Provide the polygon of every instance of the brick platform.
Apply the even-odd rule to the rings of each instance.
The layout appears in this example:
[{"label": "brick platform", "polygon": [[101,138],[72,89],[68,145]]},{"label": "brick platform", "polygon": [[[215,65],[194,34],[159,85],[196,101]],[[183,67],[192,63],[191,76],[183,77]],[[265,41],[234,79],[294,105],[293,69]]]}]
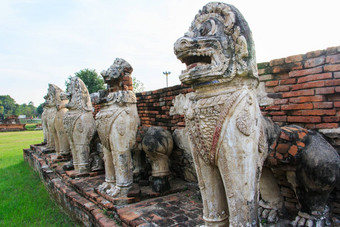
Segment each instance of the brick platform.
[{"label": "brick platform", "polygon": [[46,154],[41,152],[45,148],[43,144],[31,145],[30,149],[24,149],[24,158],[39,174],[51,196],[63,209],[71,218],[80,224],[87,226],[195,226],[203,224],[202,213],[202,205],[196,185],[188,183],[179,179],[170,180],[171,190],[163,194],[152,192],[151,187],[134,184],[132,189],[127,198],[110,198],[97,192],[95,188],[104,181],[105,176],[103,171],[80,175],[72,171],[64,171],[62,168],[68,161],[58,159],[54,153]]}]

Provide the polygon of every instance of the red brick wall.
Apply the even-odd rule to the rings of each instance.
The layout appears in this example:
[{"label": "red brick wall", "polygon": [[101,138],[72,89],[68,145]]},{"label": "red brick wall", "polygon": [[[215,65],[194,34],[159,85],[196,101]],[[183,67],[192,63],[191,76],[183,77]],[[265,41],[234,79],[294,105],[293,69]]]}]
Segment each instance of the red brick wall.
[{"label": "red brick wall", "polygon": [[273,60],[269,62],[258,64],[260,79],[265,85],[268,96],[274,99],[274,104],[269,106],[261,106],[264,115],[270,117],[280,125],[295,124],[311,129],[335,128],[339,127],[340,115],[340,46],[314,51],[303,54]]},{"label": "red brick wall", "polygon": [[185,126],[184,121],[184,116],[178,115],[170,116],[169,112],[172,105],[172,101],[177,95],[181,94],[185,94],[194,90],[189,87],[184,85],[177,85],[175,86],[161,89],[157,90],[144,92],[136,94],[137,102],[138,112],[142,126],[159,126],[163,127],[168,130],[172,131],[177,128]]},{"label": "red brick wall", "polygon": [[0,124],[0,132],[13,131],[22,131],[26,130],[25,127],[26,124]]},{"label": "red brick wall", "polygon": [[[269,106],[261,106],[264,115],[271,118],[280,125],[295,124],[310,129],[336,128],[339,127],[340,117],[340,46],[309,52],[305,54],[291,56],[258,64],[260,79],[264,84],[269,97],[274,99],[274,104]],[[194,91],[190,88],[183,85],[177,85],[172,87],[164,88],[157,90],[137,93],[138,111],[141,122],[141,126],[161,126],[172,131],[178,127],[184,127],[184,117],[179,115],[170,116],[169,111],[175,96],[181,93],[183,94]],[[94,105],[95,111],[99,112],[99,106]]]}]

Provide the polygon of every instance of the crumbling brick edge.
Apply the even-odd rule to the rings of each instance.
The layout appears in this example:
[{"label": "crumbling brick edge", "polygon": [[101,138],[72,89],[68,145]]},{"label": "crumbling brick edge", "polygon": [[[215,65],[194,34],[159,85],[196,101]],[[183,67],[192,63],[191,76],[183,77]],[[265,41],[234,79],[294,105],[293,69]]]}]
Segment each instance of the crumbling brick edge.
[{"label": "crumbling brick edge", "polygon": [[70,186],[65,183],[50,167],[44,159],[37,154],[34,150],[34,146],[38,146],[39,144],[31,145],[31,149],[24,149],[23,152],[24,159],[37,173],[38,171],[40,177],[51,197],[62,209],[73,220],[78,224],[86,226],[122,226],[119,224],[119,220],[113,219],[106,216],[101,208],[94,203],[88,200],[78,193]]}]

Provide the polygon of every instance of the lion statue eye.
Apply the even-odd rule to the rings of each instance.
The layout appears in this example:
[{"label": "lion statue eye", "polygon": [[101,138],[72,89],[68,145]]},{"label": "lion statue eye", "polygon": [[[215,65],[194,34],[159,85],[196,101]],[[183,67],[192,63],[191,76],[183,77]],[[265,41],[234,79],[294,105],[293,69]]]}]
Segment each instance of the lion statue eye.
[{"label": "lion statue eye", "polygon": [[213,19],[209,19],[211,20],[208,20],[201,25],[199,29],[199,34],[202,36],[213,35],[215,34],[217,29],[216,28],[216,24],[214,20]]}]

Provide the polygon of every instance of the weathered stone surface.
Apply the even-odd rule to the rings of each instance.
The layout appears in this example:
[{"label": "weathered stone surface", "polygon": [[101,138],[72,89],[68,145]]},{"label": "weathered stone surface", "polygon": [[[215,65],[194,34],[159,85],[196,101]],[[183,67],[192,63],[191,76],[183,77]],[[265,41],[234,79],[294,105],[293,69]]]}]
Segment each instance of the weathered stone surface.
[{"label": "weathered stone surface", "polygon": [[302,211],[312,214],[312,212],[317,212],[324,213],[327,205],[327,200],[331,192],[339,181],[340,179],[340,156],[331,145],[327,143],[325,139],[323,139],[321,135],[316,133],[312,137],[310,136],[305,149],[301,154],[301,161],[297,167],[297,182],[298,186],[296,190],[297,195],[302,206]]},{"label": "weathered stone surface", "polygon": [[257,222],[258,187],[262,164],[266,156],[267,150],[266,138],[262,126],[262,117],[255,92],[259,81],[255,59],[255,52],[250,30],[245,20],[235,7],[222,3],[207,3],[196,16],[187,33],[175,42],[174,49],[177,58],[187,65],[187,69],[183,71],[180,77],[181,83],[192,85],[196,92],[189,98],[182,97],[178,99],[185,104],[179,109],[175,102],[174,107],[179,113],[184,112],[185,117],[186,129],[190,139],[190,145],[195,164],[204,206],[203,213],[206,226],[220,226],[224,225],[237,226],[255,226]]},{"label": "weathered stone surface", "polygon": [[64,114],[68,111],[65,106],[69,100],[62,99],[61,95],[63,92],[60,88],[53,84],[49,84],[48,92],[46,96],[45,95],[44,111],[42,115],[42,123],[44,135],[44,141],[46,138],[47,144],[47,150],[56,150],[57,155],[69,155],[70,151],[70,147],[68,139],[64,127],[63,120]]},{"label": "weathered stone surface", "polygon": [[[101,74],[106,82],[110,85],[110,89],[99,93],[100,95],[97,102],[101,104],[101,109],[96,116],[96,123],[99,136],[103,145],[103,150],[105,166],[105,182],[97,188],[98,190],[113,197],[127,197],[128,192],[133,182],[133,169],[131,151],[135,143],[137,130],[139,122],[136,103],[136,98],[130,87],[121,87],[121,82],[130,78],[133,70],[129,63],[122,59],[117,58],[108,70],[102,72]],[[113,91],[114,87],[118,91]]]},{"label": "weathered stone surface", "polygon": [[96,131],[95,121],[92,115],[92,106],[89,93],[85,85],[81,79],[77,77],[72,77],[69,87],[69,92],[63,94],[64,98],[68,98],[69,101],[66,107],[69,111],[65,114],[63,119],[64,127],[67,133],[71,149],[73,161],[74,168],[77,173],[88,173],[90,170],[90,165],[89,161],[90,153],[90,143]]},{"label": "weathered stone surface", "polygon": [[42,123],[44,134],[45,139],[46,137],[47,142],[47,146],[46,150],[54,150],[55,148],[55,137],[56,133],[54,123],[55,116],[57,111],[55,98],[52,91],[54,85],[50,84],[49,85],[48,92],[46,96],[44,97],[45,101],[44,106],[44,111],[42,115]]},{"label": "weathered stone surface", "polygon": [[180,155],[183,159],[183,165],[186,165],[179,171],[182,171],[183,177],[186,181],[191,182],[197,182],[197,177],[195,168],[191,152],[188,135],[187,135],[185,130],[183,129],[176,129],[173,133],[174,143],[176,144],[177,148],[184,152]]},{"label": "weathered stone surface", "polygon": [[[280,135],[277,141],[271,141],[272,144],[266,164],[270,168],[282,169],[285,173],[290,189],[285,190],[281,189],[283,196],[290,198],[296,197],[301,207],[301,211],[311,214],[314,212],[326,213],[323,211],[327,210],[327,202],[329,195],[339,181],[340,165],[340,157],[334,148],[318,133],[296,126],[293,125],[282,127],[278,133]],[[293,170],[286,169],[287,166],[295,167]],[[275,165],[269,160],[276,159]],[[282,145],[286,145],[283,150]]]},{"label": "weathered stone surface", "polygon": [[[47,145],[49,137],[48,136],[48,132],[47,117],[48,117],[46,104],[44,101],[43,106],[43,112],[41,116],[42,129],[43,129],[44,140],[43,140]],[[45,96],[45,102],[47,97],[48,96]]]},{"label": "weathered stone surface", "polygon": [[172,136],[170,132],[160,127],[150,127],[145,134],[142,141],[142,147],[147,157],[151,163],[152,169],[152,177],[153,177],[152,181],[153,189],[157,192],[161,192],[169,190],[170,186],[167,178],[170,174],[169,163],[169,157],[173,149],[173,140]]},{"label": "weathered stone surface", "polygon": [[68,101],[67,99],[63,99],[62,95],[63,91],[60,89],[56,88],[55,91],[55,96],[57,112],[55,118],[54,122],[56,131],[55,140],[56,151],[58,155],[69,155],[70,153],[70,146],[69,142],[64,126],[63,119],[68,110],[65,105],[69,102]]},{"label": "weathered stone surface", "polygon": [[262,173],[260,181],[260,192],[262,200],[264,200],[268,205],[271,209],[280,210],[283,206],[283,199],[277,181],[274,176],[272,172],[267,168],[263,167]]},{"label": "weathered stone surface", "polygon": [[319,130],[325,137],[329,139],[330,143],[334,146],[338,148],[338,152],[340,155],[340,128],[335,128],[333,129],[321,129]]}]

